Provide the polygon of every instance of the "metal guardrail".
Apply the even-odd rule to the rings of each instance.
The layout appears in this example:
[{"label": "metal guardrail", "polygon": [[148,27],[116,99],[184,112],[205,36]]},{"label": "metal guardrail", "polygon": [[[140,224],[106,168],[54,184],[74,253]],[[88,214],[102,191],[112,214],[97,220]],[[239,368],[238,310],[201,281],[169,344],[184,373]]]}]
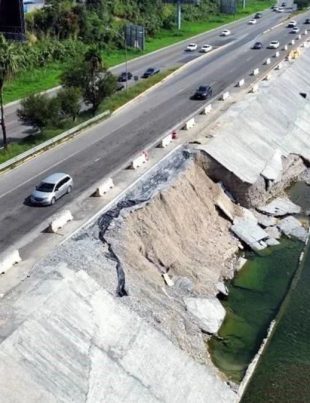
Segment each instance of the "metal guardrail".
[{"label": "metal guardrail", "polygon": [[19,155],[1,164],[0,165],[0,172],[5,170],[18,164],[22,162],[41,151],[51,146],[61,142],[61,141],[70,137],[80,132],[81,130],[90,126],[94,123],[96,123],[105,117],[111,114],[109,110],[99,115],[95,116],[95,117],[84,122],[79,125],[72,128],[51,139],[44,142],[35,147],[34,147]]}]

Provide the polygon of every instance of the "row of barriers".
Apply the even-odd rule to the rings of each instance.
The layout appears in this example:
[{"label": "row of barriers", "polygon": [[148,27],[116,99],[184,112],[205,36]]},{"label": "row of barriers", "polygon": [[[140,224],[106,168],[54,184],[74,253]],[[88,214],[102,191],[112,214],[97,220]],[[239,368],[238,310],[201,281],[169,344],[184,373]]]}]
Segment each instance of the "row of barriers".
[{"label": "row of barriers", "polygon": [[[180,125],[178,125],[164,134],[160,139],[148,147],[149,150],[155,147],[166,148],[177,138],[176,130],[180,129],[187,130],[191,130],[196,124],[195,117],[199,115],[208,115],[212,110],[212,104],[210,103],[205,105],[193,114],[185,119],[185,121]],[[69,210],[65,210],[54,216],[53,216],[48,226],[47,231],[51,233],[56,233],[68,223],[73,220],[73,216]],[[15,249],[4,254],[0,255],[0,274],[4,274],[12,267],[22,261],[19,251]],[[128,168],[135,170],[140,168],[148,162],[149,158],[148,152],[144,150],[134,157],[129,164]],[[107,178],[102,183],[98,184],[96,190],[93,195],[97,197],[102,197],[112,190],[114,187],[114,183],[112,178]],[[262,80],[270,80],[271,76],[271,70],[280,70],[284,64],[282,59],[278,64],[272,67],[262,78]],[[218,101],[226,101],[230,96],[230,91],[225,91],[219,96]],[[289,60],[296,58],[295,52],[297,52],[299,56],[299,49],[294,49],[285,57]],[[258,90],[258,82],[254,82],[250,87],[249,92],[253,93]],[[243,87],[246,83],[246,79],[242,78],[237,82],[236,87]],[[253,76],[258,76],[260,72],[260,68],[256,68],[249,74]],[[266,65],[271,65],[271,58],[267,58],[263,64]],[[280,57],[280,52],[277,51],[274,56],[276,58]],[[290,41],[290,45],[295,45],[295,40],[294,39]],[[307,42],[303,42],[300,47],[305,47]],[[282,50],[288,50],[288,46],[286,44]],[[304,36],[308,33],[305,29]],[[301,34],[296,38],[301,39]]]}]

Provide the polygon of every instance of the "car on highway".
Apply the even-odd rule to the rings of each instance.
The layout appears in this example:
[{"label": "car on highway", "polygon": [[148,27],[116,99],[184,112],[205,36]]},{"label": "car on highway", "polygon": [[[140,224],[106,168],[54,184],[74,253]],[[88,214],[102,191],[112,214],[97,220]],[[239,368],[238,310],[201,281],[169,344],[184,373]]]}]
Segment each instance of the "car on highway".
[{"label": "car on highway", "polygon": [[294,20],[292,20],[288,23],[287,27],[290,28],[292,28],[296,26],[297,24],[298,23]]},{"label": "car on highway", "polygon": [[255,14],[254,19],[258,19],[262,18],[263,14],[259,12]]},{"label": "car on highway", "polygon": [[189,52],[191,52],[197,50],[198,46],[196,43],[192,43],[188,44],[185,50]]},{"label": "car on highway", "polygon": [[286,7],[286,3],[284,2],[282,2],[281,7]]},{"label": "car on highway", "polygon": [[223,36],[229,36],[231,33],[231,31],[227,29],[226,29],[222,31],[220,35]]},{"label": "car on highway", "polygon": [[291,31],[289,32],[292,33],[294,34],[299,32],[300,31],[299,27],[293,27]]},{"label": "car on highway", "polygon": [[310,18],[307,18],[304,22],[304,24],[310,24]]},{"label": "car on highway", "polygon": [[274,12],[278,12],[279,8],[275,6],[273,6],[272,9]]},{"label": "car on highway", "polygon": [[253,19],[249,20],[248,24],[251,25],[253,25],[257,23],[257,20],[256,19]]},{"label": "car on highway", "polygon": [[142,76],[142,78],[148,78],[155,75],[156,74],[160,72],[160,69],[158,68],[148,68],[144,73]]},{"label": "car on highway", "polygon": [[128,80],[132,79],[133,75],[131,72],[122,72],[118,77],[118,82],[126,82]]},{"label": "car on highway", "polygon": [[193,99],[201,100],[205,100],[211,97],[212,95],[212,88],[208,85],[201,85],[196,91],[194,94]]},{"label": "car on highway", "polygon": [[280,45],[279,41],[275,40],[274,40],[270,42],[268,46],[269,49],[277,49]]},{"label": "car on highway", "polygon": [[213,48],[212,45],[205,44],[200,48],[200,52],[202,53],[206,53],[210,52]]},{"label": "car on highway", "polygon": [[54,173],[41,181],[41,182],[35,189],[30,196],[30,200],[32,204],[43,205],[53,205],[60,198],[66,194],[68,194],[72,191],[73,185],[73,181],[70,175],[63,173]]},{"label": "car on highway", "polygon": [[276,10],[278,13],[283,13],[285,11],[284,8],[280,7]]},{"label": "car on highway", "polygon": [[263,47],[263,46],[262,42],[255,42],[254,46],[253,44],[253,49],[262,49]]}]

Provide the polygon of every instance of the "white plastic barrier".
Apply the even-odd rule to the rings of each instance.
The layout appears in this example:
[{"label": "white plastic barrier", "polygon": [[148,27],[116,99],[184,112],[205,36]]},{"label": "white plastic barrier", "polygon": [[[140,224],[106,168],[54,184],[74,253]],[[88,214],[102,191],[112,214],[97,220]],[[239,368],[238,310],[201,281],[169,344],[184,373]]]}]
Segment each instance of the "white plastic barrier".
[{"label": "white plastic barrier", "polygon": [[269,58],[267,58],[265,62],[266,65],[269,65],[271,63],[271,59]]},{"label": "white plastic barrier", "polygon": [[112,178],[109,178],[97,187],[96,194],[94,194],[98,197],[101,197],[114,187],[114,184]]},{"label": "white plastic barrier", "polygon": [[282,49],[287,50],[288,50],[288,45],[287,44],[283,46],[285,47]]},{"label": "white plastic barrier", "polygon": [[183,128],[184,130],[188,130],[194,127],[196,123],[194,118],[192,118],[186,122]]},{"label": "white plastic barrier", "polygon": [[172,134],[169,134],[169,135],[162,139],[159,145],[162,148],[164,148],[168,146],[172,141]]},{"label": "white plastic barrier", "polygon": [[308,33],[308,31],[306,30],[304,30],[304,35],[307,35]]},{"label": "white plastic barrier", "polygon": [[295,43],[295,40],[293,38],[290,43],[292,45],[296,44]]},{"label": "white plastic barrier", "polygon": [[142,152],[142,154],[134,159],[131,163],[130,167],[133,169],[137,169],[138,168],[147,162],[148,158],[148,156],[146,152]]},{"label": "white plastic barrier", "polygon": [[246,80],[243,79],[239,80],[239,82],[237,84],[238,87],[242,87],[245,83],[245,81]]},{"label": "white plastic barrier", "polygon": [[253,93],[257,92],[258,88],[258,84],[255,84],[251,87],[250,92]]},{"label": "white plastic barrier", "polygon": [[51,232],[55,233],[60,229],[64,227],[64,225],[73,220],[73,217],[70,211],[69,210],[65,210],[57,215],[55,215],[52,221],[49,226],[49,232]]},{"label": "white plastic barrier", "polygon": [[254,75],[255,76],[259,74],[259,68],[257,68],[253,70],[252,75]]},{"label": "white plastic barrier", "polygon": [[301,37],[301,34],[299,34],[296,39],[301,39],[302,35]]},{"label": "white plastic barrier", "polygon": [[280,52],[278,50],[275,54],[275,56],[276,58],[280,56]]},{"label": "white plastic barrier", "polygon": [[212,105],[210,104],[208,105],[202,109],[201,114],[207,115],[207,114],[211,112],[212,108]]},{"label": "white plastic barrier", "polygon": [[18,263],[21,262],[22,259],[21,258],[18,250],[12,250],[12,251],[5,253],[0,256],[0,274],[3,274],[7,272],[13,265]]},{"label": "white plastic barrier", "polygon": [[228,97],[229,99],[230,93],[228,91],[224,93],[223,93],[220,98],[220,100],[225,101]]},{"label": "white plastic barrier", "polygon": [[264,78],[264,80],[269,81],[271,78],[271,73],[268,73]]},{"label": "white plastic barrier", "polygon": [[282,62],[280,62],[275,68],[275,70],[280,70],[282,67]]}]

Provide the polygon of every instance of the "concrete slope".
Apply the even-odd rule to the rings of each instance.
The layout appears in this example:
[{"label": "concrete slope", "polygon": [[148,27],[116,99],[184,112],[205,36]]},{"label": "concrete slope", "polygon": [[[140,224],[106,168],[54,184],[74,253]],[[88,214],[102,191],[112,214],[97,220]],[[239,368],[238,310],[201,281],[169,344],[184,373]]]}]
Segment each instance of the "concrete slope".
[{"label": "concrete slope", "polygon": [[236,396],[225,383],[219,380],[212,370],[195,362],[184,353],[176,348],[170,341],[105,291],[83,271],[58,274],[55,269],[53,285],[50,289],[46,288],[47,294],[43,296],[41,287],[32,289],[32,296],[28,293],[28,304],[32,302],[32,312],[26,316],[19,326],[2,341],[0,348],[0,389],[1,401],[18,403],[37,402],[125,402],[202,402],[215,403],[236,401]]},{"label": "concrete slope", "polygon": [[[253,184],[279,151],[284,156],[291,154],[297,154],[310,161],[310,145],[309,141],[310,125],[310,105],[309,101],[310,87],[310,74],[309,70],[310,54],[310,49],[306,49],[300,59],[276,73],[278,77],[269,82],[260,82],[258,93],[246,96],[243,101],[236,104],[220,118],[214,133],[214,138],[207,145],[203,147],[205,151],[227,169],[232,172],[243,181]],[[302,97],[299,93],[307,93],[307,98]]]}]

